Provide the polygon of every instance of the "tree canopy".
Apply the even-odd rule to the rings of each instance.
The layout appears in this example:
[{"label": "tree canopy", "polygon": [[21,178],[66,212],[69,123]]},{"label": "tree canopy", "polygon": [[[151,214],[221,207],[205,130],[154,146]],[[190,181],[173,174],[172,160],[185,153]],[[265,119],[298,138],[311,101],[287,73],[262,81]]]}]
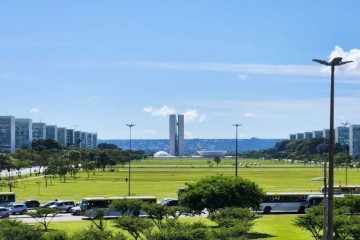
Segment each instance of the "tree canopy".
[{"label": "tree canopy", "polygon": [[215,211],[221,208],[228,207],[238,207],[258,209],[261,202],[264,197],[264,192],[257,184],[249,180],[239,177],[232,177],[219,175],[217,176],[212,176],[203,178],[192,184],[187,184],[186,191],[180,195],[180,203],[198,213],[204,210],[205,208],[211,212]]}]

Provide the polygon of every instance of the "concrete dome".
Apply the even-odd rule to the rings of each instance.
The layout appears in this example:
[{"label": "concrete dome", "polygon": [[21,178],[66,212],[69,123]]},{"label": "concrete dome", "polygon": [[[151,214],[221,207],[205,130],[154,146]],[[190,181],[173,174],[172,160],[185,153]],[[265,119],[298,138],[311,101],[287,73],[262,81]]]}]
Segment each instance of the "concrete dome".
[{"label": "concrete dome", "polygon": [[160,151],[156,152],[153,156],[156,157],[170,157],[172,156],[168,153],[164,151]]}]

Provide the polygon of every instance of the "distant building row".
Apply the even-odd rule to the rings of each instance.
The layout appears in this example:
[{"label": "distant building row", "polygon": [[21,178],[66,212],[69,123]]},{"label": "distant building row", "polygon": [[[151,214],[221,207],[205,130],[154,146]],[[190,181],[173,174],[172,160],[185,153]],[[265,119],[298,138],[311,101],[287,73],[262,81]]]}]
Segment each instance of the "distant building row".
[{"label": "distant building row", "polygon": [[[360,156],[360,125],[349,125],[349,127],[341,126],[335,128],[335,142],[340,144],[345,145],[345,144],[349,146],[349,154],[353,156]],[[290,140],[309,138],[330,138],[330,129],[323,129],[325,130],[321,130],[310,132],[298,133],[294,134],[290,134]]]},{"label": "distant building row", "polygon": [[33,141],[41,139],[52,139],[57,141],[64,146],[74,146],[80,148],[86,148],[95,149],[97,145],[97,133],[93,133],[78,131],[72,129],[68,129],[64,127],[58,127],[55,125],[47,125],[44,123],[33,123],[31,119],[16,118],[13,116],[0,116],[0,152],[7,153],[13,153],[16,148],[31,148]]}]

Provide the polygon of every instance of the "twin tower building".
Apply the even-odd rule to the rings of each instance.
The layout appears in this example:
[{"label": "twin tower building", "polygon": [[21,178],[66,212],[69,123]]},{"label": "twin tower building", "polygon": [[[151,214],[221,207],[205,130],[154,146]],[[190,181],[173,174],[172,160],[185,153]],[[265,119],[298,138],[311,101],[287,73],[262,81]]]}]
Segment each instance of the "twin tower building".
[{"label": "twin tower building", "polygon": [[169,154],[173,156],[184,156],[184,115],[180,114],[176,116],[176,114],[170,114],[169,117]]}]

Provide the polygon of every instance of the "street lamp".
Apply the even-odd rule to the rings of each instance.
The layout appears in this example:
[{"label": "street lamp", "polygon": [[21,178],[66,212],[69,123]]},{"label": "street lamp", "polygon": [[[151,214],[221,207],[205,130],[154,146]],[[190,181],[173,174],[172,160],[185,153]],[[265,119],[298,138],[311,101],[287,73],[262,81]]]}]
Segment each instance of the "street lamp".
[{"label": "street lamp", "polygon": [[232,125],[236,127],[236,148],[235,153],[236,157],[235,166],[235,177],[239,176],[238,175],[238,127],[242,125],[240,124],[234,124]]},{"label": "street lamp", "polygon": [[[345,161],[345,183],[347,187],[348,183],[348,174],[347,170],[348,162],[347,163],[348,159],[347,150],[347,145],[345,141],[344,140],[344,145]],[[345,123],[341,123],[345,128],[345,130],[347,130],[347,126],[351,124],[347,121]]]},{"label": "street lamp", "polygon": [[[130,186],[131,180],[131,159],[129,159],[128,175],[128,196],[130,196],[130,188],[131,184]],[[132,144],[131,131],[133,126],[134,128],[135,124],[126,124],[126,126],[128,126],[130,130],[130,144],[129,142],[130,149],[130,153],[132,148]]]},{"label": "street lamp", "polygon": [[330,106],[330,134],[329,157],[329,175],[328,173],[329,179],[328,195],[327,222],[327,233],[325,234],[325,228],[324,231],[324,236],[327,235],[326,240],[333,240],[333,210],[334,178],[334,139],[335,141],[334,134],[334,78],[335,66],[340,66],[354,61],[345,61],[343,62],[341,57],[335,57],[330,63],[324,60],[314,59],[312,61],[319,63],[323,65],[331,67],[331,83]]}]

